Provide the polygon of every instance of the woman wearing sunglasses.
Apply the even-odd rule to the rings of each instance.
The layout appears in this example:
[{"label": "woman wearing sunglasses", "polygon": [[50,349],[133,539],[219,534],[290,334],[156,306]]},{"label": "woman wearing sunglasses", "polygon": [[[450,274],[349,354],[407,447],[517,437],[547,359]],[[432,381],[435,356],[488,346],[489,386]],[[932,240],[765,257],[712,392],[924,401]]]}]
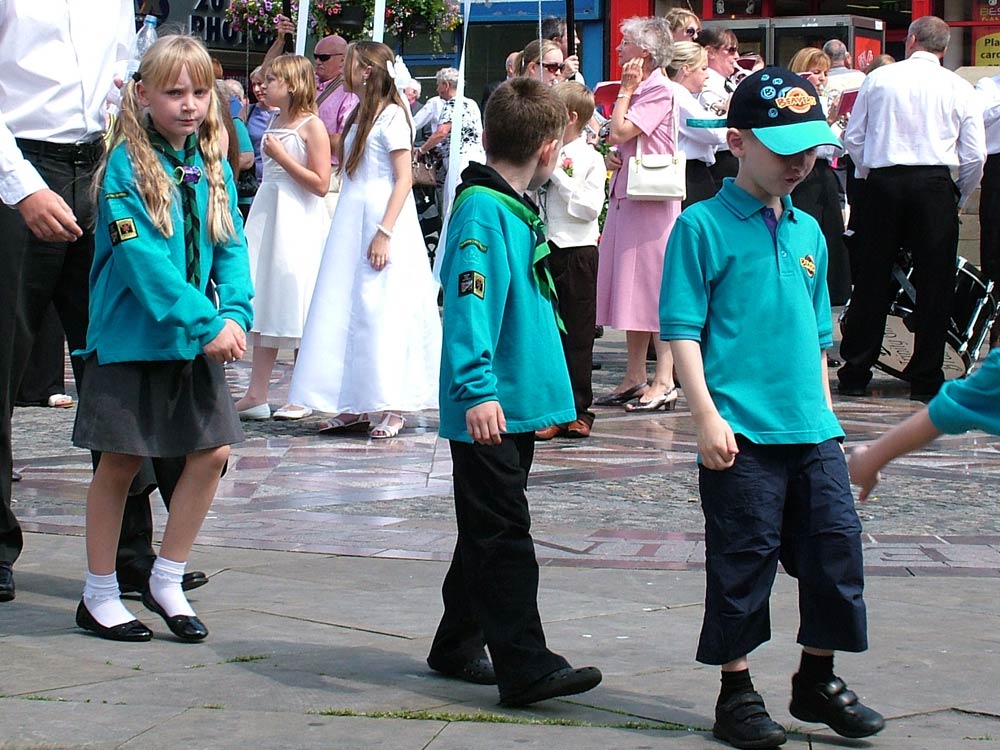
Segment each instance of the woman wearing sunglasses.
[{"label": "woman wearing sunglasses", "polygon": [[688,9],[678,8],[673,8],[665,14],[664,19],[670,27],[674,42],[691,42],[697,40],[701,31],[701,22],[697,15]]},{"label": "woman wearing sunglasses", "polygon": [[[597,323],[626,331],[627,363],[624,378],[612,392],[594,400],[595,405],[624,406],[626,411],[647,412],[673,409],[679,396],[673,378],[673,361],[669,343],[659,340],[659,296],[667,238],[681,209],[681,200],[638,201],[627,198],[629,172],[623,167],[641,146],[642,154],[674,154],[677,150],[676,136],[679,111],[672,84],[662,70],[672,61],[673,37],[665,20],[655,18],[631,18],[621,23],[622,40],[617,49],[622,68],[620,89],[612,112],[609,142],[618,147],[618,158],[609,159],[608,165],[613,168],[607,216],[599,247],[597,307]],[[656,351],[656,367],[652,381],[647,385],[646,353],[651,341]]]},{"label": "woman wearing sunglasses", "polygon": [[[728,110],[729,100],[737,84],[734,78],[739,54],[738,42],[734,33],[728,28],[705,28],[699,34],[698,42],[706,49],[708,57],[708,76],[699,100],[704,107],[720,117],[724,117]],[[718,192],[725,177],[735,177],[739,166],[738,161],[724,145],[716,153],[716,160],[710,169]]]},{"label": "woman wearing sunglasses", "polygon": [[550,40],[533,40],[524,49],[516,60],[515,68],[516,75],[538,79],[544,84],[550,86],[562,80],[562,73],[564,69],[562,50],[558,44]]}]

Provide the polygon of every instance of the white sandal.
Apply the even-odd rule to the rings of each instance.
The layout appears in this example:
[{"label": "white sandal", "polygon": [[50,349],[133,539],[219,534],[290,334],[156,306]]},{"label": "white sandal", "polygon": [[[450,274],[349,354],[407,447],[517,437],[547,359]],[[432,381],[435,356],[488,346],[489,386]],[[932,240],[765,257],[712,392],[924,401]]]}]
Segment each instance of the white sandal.
[{"label": "white sandal", "polygon": [[72,397],[66,394],[60,394],[54,394],[48,397],[47,402],[47,406],[54,408],[70,408],[74,406],[74,401]]},{"label": "white sandal", "polygon": [[349,414],[340,414],[324,422],[318,430],[319,434],[333,434],[353,432],[365,432],[369,430],[370,420],[367,412],[355,415]]},{"label": "white sandal", "polygon": [[[371,438],[377,440],[395,438],[406,424],[403,415],[392,412],[385,412],[380,422],[372,427],[370,431]],[[396,425],[392,421],[394,418],[399,420]]]}]

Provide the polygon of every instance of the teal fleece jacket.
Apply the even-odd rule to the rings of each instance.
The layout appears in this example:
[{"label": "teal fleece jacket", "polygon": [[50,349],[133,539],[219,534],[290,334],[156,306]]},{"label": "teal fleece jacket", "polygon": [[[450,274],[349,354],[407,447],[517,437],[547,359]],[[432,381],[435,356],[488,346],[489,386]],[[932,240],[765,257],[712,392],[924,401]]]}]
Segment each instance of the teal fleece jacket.
[{"label": "teal fleece jacket", "polygon": [[[504,412],[508,433],[525,433],[577,418],[562,345],[551,303],[541,294],[531,272],[535,237],[529,226],[487,193],[478,193],[461,202],[451,216],[441,274],[444,291],[442,363],[440,373],[440,436],[451,440],[472,443],[464,418],[467,410],[481,403],[498,400]],[[464,181],[457,194],[471,184],[483,185],[525,203],[537,214],[537,209],[520,196],[492,168],[474,163],[463,173]]]},{"label": "teal fleece jacket", "polygon": [[928,405],[929,416],[936,429],[947,434],[957,434],[976,429],[995,435],[1000,435],[1000,349],[992,349],[979,367],[968,378],[946,382]]},{"label": "teal fleece jacket", "polygon": [[[247,251],[230,166],[223,160],[233,221],[237,231],[231,239],[213,245],[208,233],[208,180],[203,176],[196,186],[197,209],[201,220],[200,250],[201,280],[198,288],[187,282],[183,219],[179,194],[175,194],[171,209],[173,235],[165,238],[152,222],[136,184],[132,166],[124,144],[120,144],[108,155],[108,164],[98,200],[98,217],[95,232],[95,255],[90,277],[90,316],[86,348],[77,353],[86,356],[96,353],[99,363],[193,359],[220,333],[227,317],[248,331],[252,323],[252,288]],[[158,154],[168,174],[173,168]],[[199,152],[195,163],[204,170]],[[210,294],[210,281],[218,301]]]}]

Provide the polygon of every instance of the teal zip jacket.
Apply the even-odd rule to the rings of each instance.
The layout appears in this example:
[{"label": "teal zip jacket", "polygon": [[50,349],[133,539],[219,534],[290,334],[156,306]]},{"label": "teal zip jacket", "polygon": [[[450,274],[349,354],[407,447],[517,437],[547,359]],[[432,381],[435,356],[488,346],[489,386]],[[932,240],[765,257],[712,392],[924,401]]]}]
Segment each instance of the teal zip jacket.
[{"label": "teal zip jacket", "polygon": [[[180,194],[175,194],[171,209],[173,235],[166,239],[151,221],[135,181],[132,166],[124,144],[120,144],[110,153],[98,204],[98,217],[95,232],[95,256],[90,276],[90,316],[86,348],[76,353],[86,356],[97,354],[99,363],[193,359],[220,333],[227,317],[248,331],[252,323],[252,288],[247,251],[230,166],[223,160],[233,221],[237,231],[233,237],[214,246],[208,234],[209,181],[203,175],[196,186],[196,203],[200,220],[200,282],[197,287],[186,281],[186,256]],[[163,155],[157,154],[169,175],[174,170]],[[199,152],[194,163],[205,171]],[[210,296],[209,283],[213,286],[218,303]]]},{"label": "teal zip jacket", "polygon": [[[533,230],[486,190],[459,199],[451,217],[441,273],[444,295],[442,367],[440,374],[440,436],[451,440],[472,443],[465,421],[465,411],[481,403],[498,400],[504,412],[508,433],[526,433],[552,425],[568,423],[577,417],[553,306],[539,288],[531,269],[536,242]],[[491,168],[474,163],[464,173],[458,196],[471,185],[480,185],[507,195],[537,211]]]}]

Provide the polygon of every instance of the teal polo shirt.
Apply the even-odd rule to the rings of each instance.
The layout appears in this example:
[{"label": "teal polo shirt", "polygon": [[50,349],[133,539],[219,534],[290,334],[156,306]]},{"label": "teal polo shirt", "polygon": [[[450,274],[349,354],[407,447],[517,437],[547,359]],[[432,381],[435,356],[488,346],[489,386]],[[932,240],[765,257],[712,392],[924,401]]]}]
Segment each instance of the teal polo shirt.
[{"label": "teal polo shirt", "polygon": [[773,236],[764,217],[764,204],[736,185],[730,177],[717,196],[687,208],[677,220],[667,243],[660,302],[661,339],[666,340],[693,340],[701,343],[707,385],[718,411],[735,432],[759,444],[815,444],[845,435],[827,402],[821,376],[821,352],[833,344],[832,318],[826,282],[827,248],[816,220],[793,207],[789,196],[782,197],[783,210]]}]

